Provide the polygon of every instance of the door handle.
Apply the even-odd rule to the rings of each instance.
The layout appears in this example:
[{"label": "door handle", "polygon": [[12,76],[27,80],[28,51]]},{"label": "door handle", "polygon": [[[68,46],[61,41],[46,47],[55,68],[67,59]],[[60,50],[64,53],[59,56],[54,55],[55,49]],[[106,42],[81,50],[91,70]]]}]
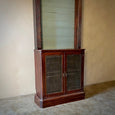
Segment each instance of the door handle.
[{"label": "door handle", "polygon": [[67,77],[67,73],[65,71],[63,74],[63,77]]},{"label": "door handle", "polygon": [[65,73],[63,73],[63,77],[65,77]]},{"label": "door handle", "polygon": [[65,73],[65,77],[67,77],[67,73]]}]

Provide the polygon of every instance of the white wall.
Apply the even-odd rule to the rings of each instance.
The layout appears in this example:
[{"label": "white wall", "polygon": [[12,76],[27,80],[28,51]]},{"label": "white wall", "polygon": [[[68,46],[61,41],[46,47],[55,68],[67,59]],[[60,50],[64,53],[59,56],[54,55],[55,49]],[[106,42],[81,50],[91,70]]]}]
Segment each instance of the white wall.
[{"label": "white wall", "polygon": [[[20,95],[25,95],[35,93],[35,87],[34,62],[34,56],[33,51],[34,47],[34,43],[33,20],[33,15],[32,0],[0,0],[0,98],[12,97]],[[115,4],[115,0],[84,0],[83,5],[83,38],[82,47],[86,49],[85,68],[85,84],[87,85],[101,82],[115,80],[115,50],[114,52],[115,46],[115,12],[114,14],[115,9],[114,4]]]},{"label": "white wall", "polygon": [[34,81],[34,76],[35,78],[34,71],[34,53],[33,55],[34,43],[33,24],[33,11],[32,0],[0,0],[0,98],[10,97],[15,96],[21,95],[30,94],[35,92]]}]

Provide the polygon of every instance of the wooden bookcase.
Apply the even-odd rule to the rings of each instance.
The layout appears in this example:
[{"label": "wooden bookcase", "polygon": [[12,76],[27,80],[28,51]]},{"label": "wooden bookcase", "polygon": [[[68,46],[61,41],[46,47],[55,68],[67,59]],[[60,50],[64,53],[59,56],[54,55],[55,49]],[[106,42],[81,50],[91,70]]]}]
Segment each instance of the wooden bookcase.
[{"label": "wooden bookcase", "polygon": [[34,0],[34,16],[35,22],[34,20],[35,34],[35,48],[34,52],[35,58],[35,75],[36,89],[35,100],[36,104],[40,106],[42,108],[51,106],[64,103],[75,101],[79,100],[84,99],[85,95],[84,90],[84,49],[81,49],[81,14],[82,4],[82,0],[75,0],[75,13],[74,32],[74,48],[72,49],[44,49],[43,46],[42,19],[41,9],[42,5],[41,4],[41,0]]}]

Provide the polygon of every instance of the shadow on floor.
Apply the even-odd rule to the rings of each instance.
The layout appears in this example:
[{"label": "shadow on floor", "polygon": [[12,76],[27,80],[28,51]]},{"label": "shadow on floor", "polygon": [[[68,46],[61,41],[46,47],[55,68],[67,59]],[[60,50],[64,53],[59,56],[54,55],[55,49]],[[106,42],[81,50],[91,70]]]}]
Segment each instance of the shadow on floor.
[{"label": "shadow on floor", "polygon": [[109,89],[113,88],[114,86],[115,88],[115,81],[110,81],[112,82],[107,82],[93,85],[87,86],[85,86],[85,98],[89,98],[101,93],[102,93],[108,90]]}]

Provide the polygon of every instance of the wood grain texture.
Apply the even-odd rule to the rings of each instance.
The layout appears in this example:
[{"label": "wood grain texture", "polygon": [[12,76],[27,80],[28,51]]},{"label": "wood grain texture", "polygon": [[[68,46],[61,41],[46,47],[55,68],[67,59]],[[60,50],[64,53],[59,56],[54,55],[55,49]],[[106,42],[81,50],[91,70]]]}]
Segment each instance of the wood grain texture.
[{"label": "wood grain texture", "polygon": [[43,100],[39,100],[41,99],[36,95],[35,96],[35,101],[38,106],[42,108],[48,107],[60,104],[71,102],[80,100],[85,98],[85,93],[83,92],[77,92],[79,93],[74,93],[66,95],[63,95],[55,97],[49,98]]},{"label": "wood grain texture", "polygon": [[75,0],[75,20],[74,33],[74,49],[80,49],[81,47],[81,31],[82,17],[82,0]]},{"label": "wood grain texture", "polygon": [[[85,98],[84,97],[84,85],[83,80],[84,82],[83,78],[84,74],[83,70],[84,66],[84,49],[81,49],[77,50],[35,50],[35,61],[36,77],[36,92],[35,101],[39,106],[44,107],[55,105],[59,104],[73,101],[81,99]],[[46,83],[47,85],[46,78],[46,56],[57,56],[55,55],[59,56],[62,55],[63,64],[62,69],[63,73],[62,78],[63,83],[62,92],[57,92],[49,94],[47,92],[47,87]],[[78,54],[76,55],[81,55],[81,61],[82,59],[81,66],[81,83],[80,81],[81,87],[79,89],[67,91],[67,77],[65,73],[67,72],[66,68],[67,68],[66,56],[69,54],[70,55],[76,54],[74,55]],[[78,95],[81,91],[83,94]],[[75,93],[76,97],[76,98],[73,96]]]},{"label": "wood grain texture", "polygon": [[41,19],[41,0],[33,0],[33,4],[34,18],[34,35],[35,45],[35,49],[42,49],[42,32]]},{"label": "wood grain texture", "polygon": [[[42,17],[41,10],[45,10],[41,8],[41,0],[34,0],[34,5],[35,31],[35,65],[36,83],[36,90],[35,101],[37,104],[38,105],[43,108],[59,104],[70,102],[82,99],[84,99],[85,95],[84,90],[84,53],[84,49],[80,49],[81,47],[81,18],[82,0],[75,0],[75,17],[74,19],[75,21],[73,25],[74,27],[74,40],[73,38],[74,43],[72,44],[75,46],[65,49],[56,49],[55,47],[55,50],[51,48],[48,50],[43,49],[42,40],[43,42],[42,30],[43,32],[42,27],[46,28],[46,23],[42,25],[41,18],[42,20]],[[46,57],[49,56],[55,56],[53,55],[62,56],[62,85],[62,92],[58,92],[50,93],[52,94],[47,93],[47,80],[46,75],[47,77],[46,66]],[[74,55],[80,55],[81,61],[81,68],[80,66],[81,71],[80,78],[81,76],[81,80],[80,85],[82,86],[78,89],[67,91],[67,60],[66,62],[68,53],[70,55],[76,54]],[[53,40],[49,40],[47,43],[46,41],[47,45],[49,41],[51,45],[52,43],[53,45]],[[57,11],[53,11],[53,15],[56,15],[54,14],[58,12]],[[51,34],[54,34],[53,29],[52,27],[51,32],[52,30]],[[48,7],[48,10],[50,10],[50,7]],[[61,11],[61,8],[57,10]],[[63,12],[59,12],[57,13],[61,13]],[[62,43],[62,44],[63,45],[65,42]],[[47,7],[47,3],[46,6],[44,7]],[[58,20],[60,17],[59,15]],[[52,11],[49,12],[52,13]],[[52,39],[54,39],[53,36]],[[59,40],[61,38],[60,36]],[[59,42],[58,45],[60,45]],[[57,0],[56,2],[58,3]],[[49,27],[48,29],[50,29]],[[45,35],[44,37],[46,37]],[[72,40],[71,38],[70,40]],[[67,35],[68,37],[68,34]]]},{"label": "wood grain texture", "polygon": [[43,98],[43,78],[42,80],[43,76],[42,78],[43,74],[42,70],[43,72],[42,67],[42,56],[41,51],[37,50],[34,50],[35,66],[35,82],[36,92],[37,96],[41,99]]}]

